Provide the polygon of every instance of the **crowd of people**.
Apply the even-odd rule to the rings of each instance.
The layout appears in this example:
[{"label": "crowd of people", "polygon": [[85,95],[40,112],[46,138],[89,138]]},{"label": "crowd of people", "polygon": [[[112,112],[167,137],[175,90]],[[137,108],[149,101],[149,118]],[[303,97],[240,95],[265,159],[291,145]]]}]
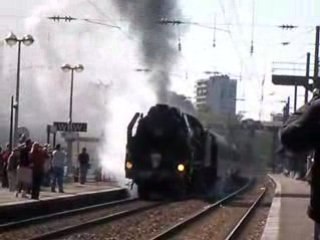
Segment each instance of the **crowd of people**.
[{"label": "crowd of people", "polygon": [[[42,185],[47,186],[51,186],[51,192],[56,192],[56,186],[58,186],[58,191],[63,194],[64,190],[64,174],[67,158],[66,152],[62,149],[60,144],[57,144],[53,150],[49,144],[44,144],[42,145],[37,142],[33,142],[29,139],[22,143],[10,151],[10,146],[8,143],[5,149],[0,148],[0,173],[2,188],[8,188],[9,192],[14,192],[17,198],[21,193],[21,197],[28,198],[28,194],[31,194],[31,199],[35,199],[38,200],[40,191]],[[90,160],[89,155],[84,147],[78,157],[80,180],[81,185],[86,183],[86,178]]]},{"label": "crowd of people", "polygon": [[[281,130],[281,142],[284,148],[297,156],[304,156],[303,158],[297,157],[303,163],[307,163],[307,177],[310,184],[310,203],[308,209],[308,215],[315,222],[314,233],[314,240],[320,240],[320,146],[320,126],[319,122],[320,116],[320,95],[318,89],[314,94],[312,100],[300,108],[288,118]],[[308,155],[307,161],[305,160]]]}]

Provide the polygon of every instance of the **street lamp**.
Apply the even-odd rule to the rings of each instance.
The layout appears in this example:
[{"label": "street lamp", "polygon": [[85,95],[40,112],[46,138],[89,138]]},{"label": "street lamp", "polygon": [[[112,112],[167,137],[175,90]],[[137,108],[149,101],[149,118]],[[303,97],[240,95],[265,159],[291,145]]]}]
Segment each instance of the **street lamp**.
[{"label": "street lamp", "polygon": [[[74,75],[74,71],[81,73],[84,69],[83,65],[79,64],[74,66],[72,66],[68,64],[64,64],[61,68],[63,72],[71,72],[71,84],[70,93],[69,112],[69,116],[68,125],[69,123],[68,131],[70,134],[71,135],[72,129],[72,115],[73,97],[73,89]],[[69,136],[67,139],[68,157],[68,173],[70,173],[72,166],[72,142],[71,136]]]},{"label": "street lamp", "polygon": [[26,35],[21,38],[17,38],[17,36],[11,32],[10,32],[6,38],[5,37],[5,42],[11,47],[18,43],[18,53],[17,68],[16,87],[15,104],[15,108],[14,129],[14,137],[13,139],[14,145],[17,145],[19,136],[18,137],[18,133],[19,109],[19,102],[20,82],[20,68],[21,48],[21,44],[22,42],[25,46],[29,46],[33,44],[34,40],[34,39],[30,34]]}]

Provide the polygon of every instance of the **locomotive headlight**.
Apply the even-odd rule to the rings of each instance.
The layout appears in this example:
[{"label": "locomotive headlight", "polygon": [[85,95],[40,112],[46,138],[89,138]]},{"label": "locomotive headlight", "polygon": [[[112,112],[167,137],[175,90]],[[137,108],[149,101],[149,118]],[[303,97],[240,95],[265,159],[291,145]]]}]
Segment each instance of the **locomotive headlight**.
[{"label": "locomotive headlight", "polygon": [[127,161],[126,164],[126,168],[128,169],[132,169],[133,165],[130,161]]},{"label": "locomotive headlight", "polygon": [[179,164],[177,167],[177,169],[179,172],[183,172],[185,170],[185,166],[183,164]]}]

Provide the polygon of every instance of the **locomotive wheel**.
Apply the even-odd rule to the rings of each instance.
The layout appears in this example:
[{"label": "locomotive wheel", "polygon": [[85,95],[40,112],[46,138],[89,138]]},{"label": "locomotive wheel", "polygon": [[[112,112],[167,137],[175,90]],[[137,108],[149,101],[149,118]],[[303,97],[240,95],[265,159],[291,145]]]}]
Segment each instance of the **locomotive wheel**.
[{"label": "locomotive wheel", "polygon": [[138,185],[138,194],[139,198],[145,200],[149,200],[150,196],[149,189],[147,186],[143,185]]},{"label": "locomotive wheel", "polygon": [[205,173],[206,174],[203,170],[204,169],[200,169],[200,170],[195,171],[193,177],[193,192],[197,194],[204,194],[206,193],[208,188],[207,183],[206,177]]},{"label": "locomotive wheel", "polygon": [[179,181],[175,182],[177,183],[172,184],[171,190],[172,192],[172,196],[176,199],[178,200],[182,200],[186,198],[187,196],[187,185],[185,181],[183,180]]}]

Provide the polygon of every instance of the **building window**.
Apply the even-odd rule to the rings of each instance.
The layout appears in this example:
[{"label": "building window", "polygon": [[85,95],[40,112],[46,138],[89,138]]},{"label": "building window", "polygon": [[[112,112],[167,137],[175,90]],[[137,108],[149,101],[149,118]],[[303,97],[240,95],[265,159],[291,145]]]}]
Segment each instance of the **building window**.
[{"label": "building window", "polygon": [[207,90],[205,89],[198,89],[197,91],[197,95],[200,96],[206,96],[207,92]]}]

